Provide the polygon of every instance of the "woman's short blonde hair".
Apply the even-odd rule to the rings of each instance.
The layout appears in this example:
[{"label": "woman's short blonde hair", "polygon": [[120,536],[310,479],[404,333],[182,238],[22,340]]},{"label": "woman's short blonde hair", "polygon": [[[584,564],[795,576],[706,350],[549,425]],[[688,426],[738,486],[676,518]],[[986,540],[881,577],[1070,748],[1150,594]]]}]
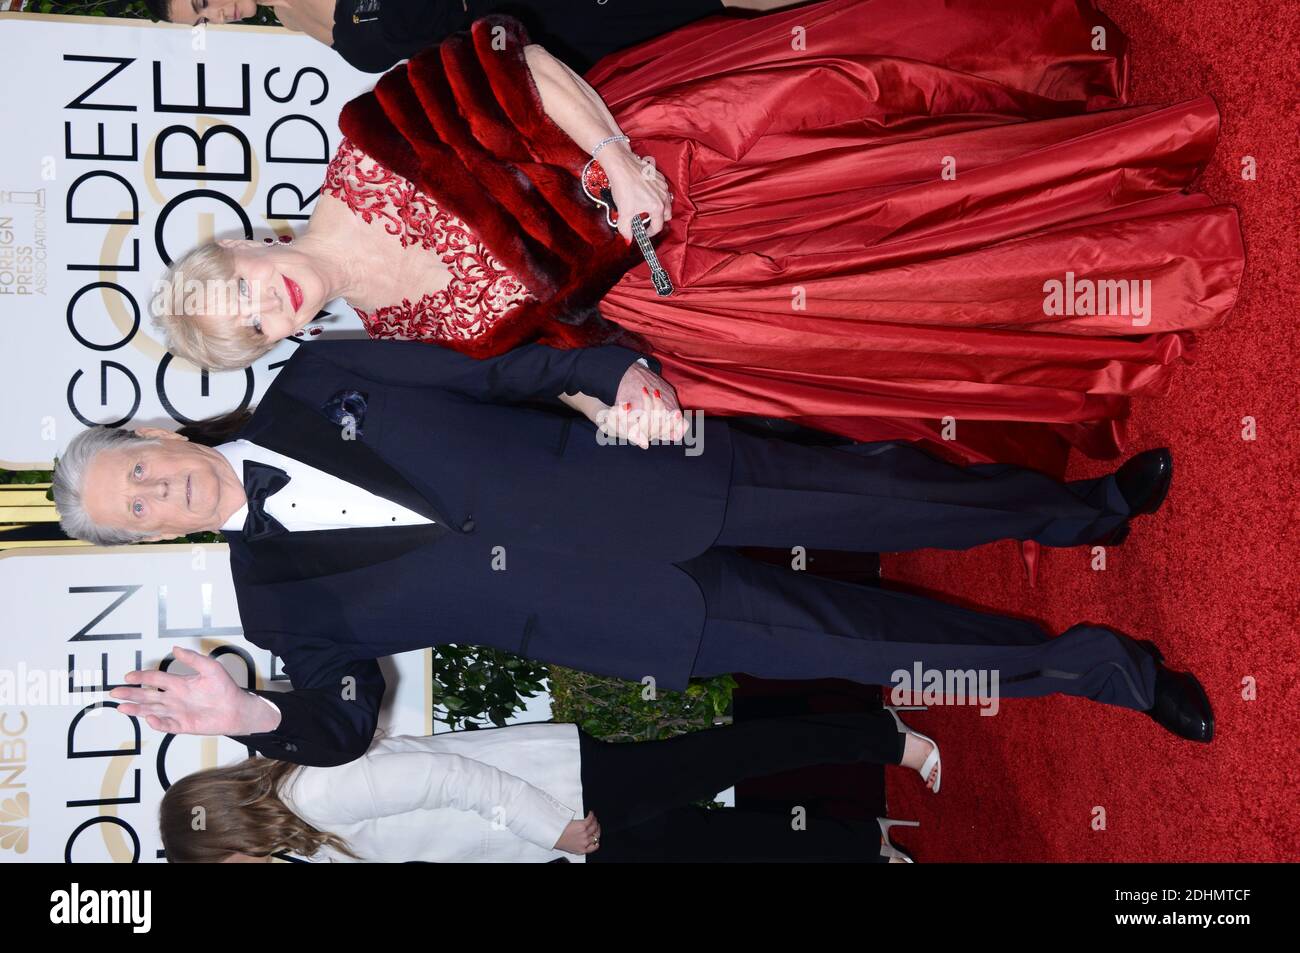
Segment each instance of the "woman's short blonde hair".
[{"label": "woman's short blonde hair", "polygon": [[169,350],[199,366],[213,370],[244,369],[272,349],[276,343],[257,333],[251,325],[237,320],[204,320],[213,302],[230,302],[232,306],[237,302],[233,258],[229,250],[214,242],[199,247],[175,262],[167,271],[153,300],[151,311],[156,325],[164,335]]}]

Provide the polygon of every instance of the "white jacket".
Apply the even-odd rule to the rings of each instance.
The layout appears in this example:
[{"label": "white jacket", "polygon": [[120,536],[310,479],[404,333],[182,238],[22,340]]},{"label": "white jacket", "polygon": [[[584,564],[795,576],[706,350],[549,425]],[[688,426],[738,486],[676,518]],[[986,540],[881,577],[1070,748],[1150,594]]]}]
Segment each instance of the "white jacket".
[{"label": "white jacket", "polygon": [[[544,862],[563,857],[578,863],[586,858],[553,849],[568,822],[584,817],[577,727],[567,723],[531,723],[493,729],[451,732],[427,736],[380,737],[365,755],[345,765],[330,767],[305,766],[287,776],[279,792],[288,809],[319,830],[339,835],[366,862]],[[348,862],[354,859],[324,847],[311,861]]]}]

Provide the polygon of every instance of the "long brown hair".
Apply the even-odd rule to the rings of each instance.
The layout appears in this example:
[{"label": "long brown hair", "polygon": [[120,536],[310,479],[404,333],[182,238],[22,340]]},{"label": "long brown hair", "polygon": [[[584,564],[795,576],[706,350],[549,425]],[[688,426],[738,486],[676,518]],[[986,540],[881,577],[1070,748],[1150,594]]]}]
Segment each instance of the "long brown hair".
[{"label": "long brown hair", "polygon": [[283,782],[299,765],[254,756],[232,765],[203,770],[179,779],[164,793],[159,812],[160,833],[168,862],[178,863],[218,863],[237,853],[262,858],[284,850],[308,858],[326,845],[356,859],[360,859],[340,836],[317,830],[291,811],[278,795]]}]

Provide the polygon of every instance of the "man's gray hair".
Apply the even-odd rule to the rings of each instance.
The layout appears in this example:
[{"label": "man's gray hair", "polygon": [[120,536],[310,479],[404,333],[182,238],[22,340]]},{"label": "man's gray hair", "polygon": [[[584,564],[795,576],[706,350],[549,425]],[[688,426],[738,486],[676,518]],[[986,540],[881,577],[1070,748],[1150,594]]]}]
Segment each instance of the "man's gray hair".
[{"label": "man's gray hair", "polygon": [[102,426],[96,426],[83,431],[74,437],[57,461],[52,480],[52,490],[62,529],[69,536],[84,540],[98,546],[113,546],[139,542],[149,537],[147,533],[97,525],[92,521],[85,509],[83,496],[86,473],[94,458],[104,450],[134,447],[157,444],[158,440],[138,436],[134,431]]}]

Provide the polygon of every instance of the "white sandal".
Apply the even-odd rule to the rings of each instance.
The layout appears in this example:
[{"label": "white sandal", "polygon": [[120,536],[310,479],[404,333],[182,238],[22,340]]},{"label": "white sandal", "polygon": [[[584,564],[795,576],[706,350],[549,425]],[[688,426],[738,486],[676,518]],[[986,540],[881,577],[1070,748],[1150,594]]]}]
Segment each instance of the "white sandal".
[{"label": "white sandal", "polygon": [[897,859],[905,863],[915,863],[911,856],[894,845],[890,839],[889,832],[893,827],[920,827],[920,821],[904,821],[878,817],[877,821],[881,831],[882,841],[880,855],[886,858]]},{"label": "white sandal", "polygon": [[[912,736],[931,745],[931,751],[918,771],[924,784],[936,794],[939,793],[941,781],[941,760],[939,747],[935,741],[927,736],[911,729],[903,723],[898,714],[901,711],[922,711],[927,710],[925,706],[900,706],[896,707],[887,705],[883,708],[892,716],[900,733]],[[929,777],[931,771],[935,771],[935,780],[932,788],[930,788]]]}]

